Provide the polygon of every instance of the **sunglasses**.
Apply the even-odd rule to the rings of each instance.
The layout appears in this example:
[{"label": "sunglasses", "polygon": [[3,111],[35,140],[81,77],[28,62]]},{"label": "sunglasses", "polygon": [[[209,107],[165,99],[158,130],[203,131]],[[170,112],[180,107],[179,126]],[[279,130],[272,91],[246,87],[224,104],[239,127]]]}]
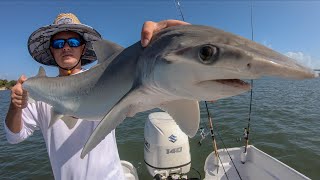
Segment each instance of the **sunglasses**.
[{"label": "sunglasses", "polygon": [[51,41],[51,47],[53,47],[55,49],[62,49],[65,45],[66,41],[70,47],[78,47],[82,45],[83,43],[81,39],[77,38],[70,38],[68,39],[56,39]]}]

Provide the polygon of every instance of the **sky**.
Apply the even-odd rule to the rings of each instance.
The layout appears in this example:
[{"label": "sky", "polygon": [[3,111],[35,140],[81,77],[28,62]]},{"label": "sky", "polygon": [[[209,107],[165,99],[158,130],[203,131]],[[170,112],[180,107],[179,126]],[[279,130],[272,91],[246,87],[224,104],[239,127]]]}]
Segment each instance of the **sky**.
[{"label": "sky", "polygon": [[[71,12],[77,15],[81,22],[95,28],[104,38],[126,47],[140,40],[141,27],[145,21],[160,21],[166,19],[183,19],[176,7],[174,0],[116,0],[90,0],[92,1],[79,0],[0,0],[0,15],[1,19],[0,32],[0,52],[1,56],[0,61],[0,79],[16,80],[23,74],[29,77],[34,76],[37,72],[40,64],[33,60],[28,51],[27,46],[27,40],[32,32],[43,26],[51,24],[58,14],[64,12],[64,13]],[[235,1],[227,0],[223,1],[207,0],[180,0],[180,6],[185,21],[194,24],[205,25],[214,27],[251,39],[251,34],[253,28],[253,40],[270,48],[294,58],[298,61],[307,66],[316,69],[320,69],[320,1],[308,1],[304,0],[298,1],[261,1],[256,0],[250,1]],[[44,66],[48,76],[56,76],[58,71],[53,67]],[[251,4],[252,2],[253,21],[252,30],[250,21]]]}]

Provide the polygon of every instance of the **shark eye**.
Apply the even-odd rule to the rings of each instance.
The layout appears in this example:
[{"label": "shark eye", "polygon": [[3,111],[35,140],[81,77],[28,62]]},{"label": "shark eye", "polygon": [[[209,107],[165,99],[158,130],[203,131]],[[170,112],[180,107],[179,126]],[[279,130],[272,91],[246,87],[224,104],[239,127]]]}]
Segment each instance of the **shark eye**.
[{"label": "shark eye", "polygon": [[202,47],[201,48],[199,52],[200,60],[200,61],[205,64],[209,64],[214,62],[214,61],[218,55],[218,51],[219,52],[217,47],[210,45],[206,45]]}]

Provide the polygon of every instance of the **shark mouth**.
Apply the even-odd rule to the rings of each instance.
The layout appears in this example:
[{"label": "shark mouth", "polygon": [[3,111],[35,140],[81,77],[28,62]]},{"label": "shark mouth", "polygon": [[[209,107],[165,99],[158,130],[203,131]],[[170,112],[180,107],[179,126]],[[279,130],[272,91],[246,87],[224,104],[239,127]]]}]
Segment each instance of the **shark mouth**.
[{"label": "shark mouth", "polygon": [[236,87],[240,88],[249,87],[250,87],[250,84],[246,82],[239,79],[223,79],[221,80],[214,80],[214,81],[224,85]]}]

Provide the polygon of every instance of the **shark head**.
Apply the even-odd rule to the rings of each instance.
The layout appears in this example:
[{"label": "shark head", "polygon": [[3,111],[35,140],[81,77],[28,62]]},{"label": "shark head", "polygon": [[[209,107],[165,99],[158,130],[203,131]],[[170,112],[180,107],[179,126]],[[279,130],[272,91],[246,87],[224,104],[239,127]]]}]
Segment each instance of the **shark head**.
[{"label": "shark head", "polygon": [[243,80],[255,79],[267,76],[273,76],[288,79],[301,79],[312,78],[316,76],[312,70],[299,64],[294,60],[286,56],[276,52],[264,46],[239,36],[210,27],[202,26],[191,25],[187,26],[178,26],[166,29],[155,36],[149,47],[146,48],[144,53],[145,58],[152,57],[156,57],[153,63],[146,61],[153,66],[153,71],[142,77],[148,77],[154,82],[154,86],[164,89],[170,93],[180,97],[192,98],[198,100],[215,100],[240,94],[250,90],[250,85]]}]

